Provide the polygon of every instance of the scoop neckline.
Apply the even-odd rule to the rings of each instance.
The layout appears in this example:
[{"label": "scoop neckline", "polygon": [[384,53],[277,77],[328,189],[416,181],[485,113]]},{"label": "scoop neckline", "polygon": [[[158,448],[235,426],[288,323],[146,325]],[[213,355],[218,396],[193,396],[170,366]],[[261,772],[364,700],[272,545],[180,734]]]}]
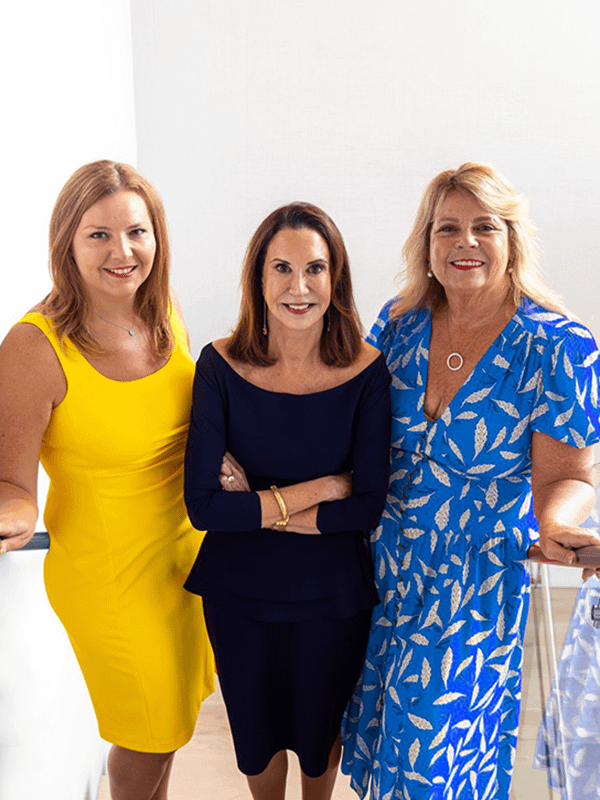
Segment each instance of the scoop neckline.
[{"label": "scoop neckline", "polygon": [[363,375],[366,371],[372,367],[382,358],[384,358],[383,354],[379,352],[378,356],[362,370],[351,378],[335,386],[315,392],[303,393],[279,392],[271,390],[258,386],[240,375],[218,351],[211,341],[208,346],[226,366],[228,370],[242,382],[256,390],[271,395],[295,397],[313,397],[335,391],[348,385]]}]

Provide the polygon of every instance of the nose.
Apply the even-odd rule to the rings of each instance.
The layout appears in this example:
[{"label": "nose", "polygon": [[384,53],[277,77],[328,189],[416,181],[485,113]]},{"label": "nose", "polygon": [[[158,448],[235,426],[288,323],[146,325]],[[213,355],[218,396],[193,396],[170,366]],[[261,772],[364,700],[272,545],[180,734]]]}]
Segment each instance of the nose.
[{"label": "nose", "polygon": [[131,242],[126,234],[115,236],[113,240],[113,247],[112,249],[113,257],[120,259],[129,259],[132,254]]},{"label": "nose", "polygon": [[299,270],[293,273],[290,287],[290,291],[293,295],[298,296],[305,294],[308,290],[307,284],[307,280],[306,276],[303,271]]},{"label": "nose", "polygon": [[478,240],[473,231],[469,228],[460,231],[457,241],[457,246],[462,247],[478,247]]}]

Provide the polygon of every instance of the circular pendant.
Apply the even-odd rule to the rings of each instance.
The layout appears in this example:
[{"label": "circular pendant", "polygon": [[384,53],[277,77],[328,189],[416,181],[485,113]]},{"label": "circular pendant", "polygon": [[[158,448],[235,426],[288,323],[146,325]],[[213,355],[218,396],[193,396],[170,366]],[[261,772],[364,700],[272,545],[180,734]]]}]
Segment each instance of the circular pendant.
[{"label": "circular pendant", "polygon": [[[452,352],[447,358],[446,363],[448,368],[452,371],[459,371],[462,367],[464,363],[464,360],[461,354],[456,352]],[[458,359],[458,365],[452,366],[452,359]]]}]

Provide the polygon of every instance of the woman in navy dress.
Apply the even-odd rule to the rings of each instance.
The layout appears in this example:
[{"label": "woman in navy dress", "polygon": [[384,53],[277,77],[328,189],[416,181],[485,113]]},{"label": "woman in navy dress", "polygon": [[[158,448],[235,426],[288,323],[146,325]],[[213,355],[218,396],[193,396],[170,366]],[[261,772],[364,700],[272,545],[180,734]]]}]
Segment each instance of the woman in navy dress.
[{"label": "woman in navy dress", "polygon": [[538,538],[547,557],[564,561],[576,557],[568,548],[596,542],[594,535],[577,527],[595,503],[592,445],[599,441],[597,347],[590,332],[567,315],[562,303],[544,287],[535,269],[530,230],[521,199],[496,171],[477,163],[438,175],[427,189],[405,249],[406,279],[400,295],[385,306],[369,338],[384,354],[392,375],[392,456],[390,488],[382,521],[373,536],[374,561],[381,603],[375,610],[364,670],[348,712],[343,767],[361,798],[370,789],[373,800],[508,800],[518,727],[523,632],[527,613],[528,577],[523,564],[530,544]]},{"label": "woman in navy dress", "polygon": [[331,796],[340,755],[341,719],[360,672],[370,625],[371,608],[377,603],[367,533],[379,520],[385,501],[389,469],[390,404],[389,375],[383,355],[362,340],[352,292],[347,254],[339,230],[325,213],[310,204],[296,203],[276,210],[259,226],[248,247],[243,271],[241,312],[234,334],[204,347],[197,364],[186,462],[185,499],[192,524],[208,531],[185,588],[203,596],[205,613],[239,765],[256,800],[284,799],[288,750],[295,751],[301,761],[303,797],[326,800]]}]

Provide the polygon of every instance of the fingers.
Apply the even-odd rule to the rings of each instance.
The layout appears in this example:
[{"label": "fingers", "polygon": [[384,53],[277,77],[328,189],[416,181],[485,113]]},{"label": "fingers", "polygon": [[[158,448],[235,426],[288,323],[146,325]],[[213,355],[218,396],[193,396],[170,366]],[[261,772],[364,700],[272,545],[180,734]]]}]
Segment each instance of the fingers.
[{"label": "fingers", "polygon": [[591,568],[587,568],[582,571],[582,577],[583,581],[585,581],[589,579],[589,578],[599,574],[598,570],[596,568],[596,570]]},{"label": "fingers", "polygon": [[571,566],[577,564],[577,556],[574,550],[588,545],[600,545],[600,538],[597,533],[592,530],[576,527],[565,527],[551,529],[545,536],[540,528],[540,545],[546,558]]},{"label": "fingers", "polygon": [[559,562],[568,566],[576,564],[577,560],[575,552],[568,548],[562,546],[558,543],[552,540],[547,539],[544,542],[540,541],[540,545],[542,549],[544,556],[548,559]]},{"label": "fingers", "polygon": [[23,547],[31,538],[32,534],[26,533],[21,533],[16,535],[0,537],[0,556],[1,556],[12,550],[17,550]]},{"label": "fingers", "polygon": [[218,477],[220,483],[223,489],[227,491],[241,491],[234,475],[221,472]]}]

